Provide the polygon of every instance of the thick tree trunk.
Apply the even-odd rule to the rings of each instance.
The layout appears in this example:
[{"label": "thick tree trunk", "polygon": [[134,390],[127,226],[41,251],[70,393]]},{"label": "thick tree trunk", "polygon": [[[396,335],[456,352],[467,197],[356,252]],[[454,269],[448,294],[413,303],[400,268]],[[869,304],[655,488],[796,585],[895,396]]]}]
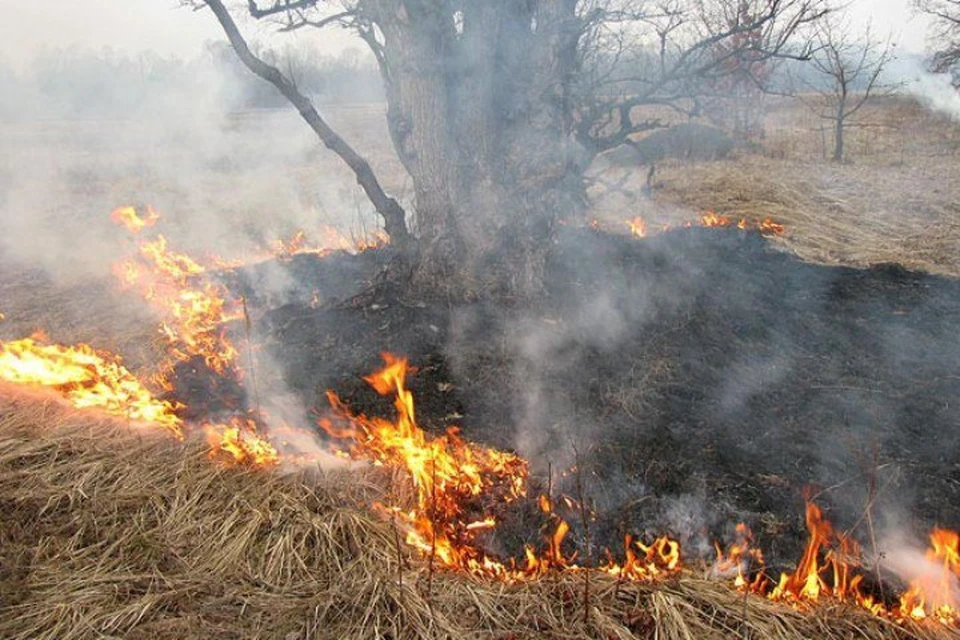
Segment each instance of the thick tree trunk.
[{"label": "thick tree trunk", "polygon": [[556,220],[576,213],[584,204],[578,196],[582,177],[573,162],[570,109],[568,101],[570,78],[577,62],[576,48],[579,31],[574,0],[542,0],[538,2],[499,0],[462,4],[462,14],[436,17],[446,3],[410,0],[366,0],[362,7],[383,32],[384,59],[391,61],[385,72],[391,115],[389,122],[397,151],[414,180],[416,227],[423,248],[420,278],[432,286],[441,284],[470,290],[504,286],[514,293],[530,294],[540,287],[544,258]]}]

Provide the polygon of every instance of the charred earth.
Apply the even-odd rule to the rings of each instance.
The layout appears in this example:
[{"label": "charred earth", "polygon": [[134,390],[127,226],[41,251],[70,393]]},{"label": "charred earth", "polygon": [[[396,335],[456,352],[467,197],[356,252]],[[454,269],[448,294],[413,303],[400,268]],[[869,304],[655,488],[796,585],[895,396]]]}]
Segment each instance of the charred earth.
[{"label": "charred earth", "polygon": [[[709,542],[740,520],[751,524],[773,564],[795,558],[805,538],[802,490],[814,491],[839,527],[862,527],[866,506],[881,525],[895,521],[922,534],[934,523],[960,523],[960,431],[952,400],[960,391],[960,368],[955,338],[960,327],[960,283],[886,264],[865,270],[809,264],[781,250],[756,232],[727,228],[680,228],[640,240],[587,229],[564,228],[551,247],[545,289],[536,301],[456,302],[421,299],[377,283],[392,256],[389,248],[321,257],[300,255],[225,275],[234,291],[248,296],[268,353],[283,366],[284,381],[309,406],[325,407],[324,389],[335,389],[348,405],[371,415],[388,415],[392,408],[360,379],[377,367],[383,350],[406,356],[419,369],[410,381],[421,425],[434,433],[459,424],[467,438],[520,452],[530,460],[539,482],[573,494],[571,467],[578,459],[595,519],[593,544],[614,547],[625,533],[669,533],[681,539],[685,550],[707,552]],[[283,303],[257,297],[258,284],[279,269],[290,275]],[[506,525],[502,543],[514,551],[536,531]],[[572,544],[584,544],[584,536],[573,520]]]}]

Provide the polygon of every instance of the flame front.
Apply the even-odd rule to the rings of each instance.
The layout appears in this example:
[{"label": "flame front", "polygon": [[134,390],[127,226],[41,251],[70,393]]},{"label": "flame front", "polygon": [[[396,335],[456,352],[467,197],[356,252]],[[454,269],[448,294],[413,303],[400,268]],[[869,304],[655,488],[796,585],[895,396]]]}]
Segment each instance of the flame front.
[{"label": "flame front", "polygon": [[[224,288],[218,284],[197,279],[207,270],[189,256],[169,250],[165,236],[159,235],[155,240],[139,242],[139,257],[115,265],[114,273],[126,287],[136,287],[143,297],[164,316],[161,331],[169,345],[169,353],[173,361],[186,362],[195,357],[201,358],[209,369],[221,375],[235,366],[239,354],[224,330],[225,323],[242,317],[235,305],[228,305]],[[161,380],[173,370],[173,362],[160,365]]]},{"label": "flame front", "polygon": [[[408,473],[416,493],[416,508],[407,511],[401,505],[380,505],[380,509],[398,519],[405,532],[406,542],[421,553],[448,568],[485,576],[511,580],[531,579],[553,570],[577,571],[584,569],[574,563],[575,555],[566,556],[561,548],[570,529],[567,522],[555,514],[549,497],[540,495],[539,504],[553,522],[544,550],[538,554],[531,546],[525,549],[526,562],[524,568],[492,557],[485,552],[477,535],[495,529],[498,520],[489,510],[495,505],[509,503],[527,495],[528,461],[514,454],[480,446],[460,438],[457,428],[450,428],[442,436],[430,437],[416,423],[413,397],[405,383],[409,368],[406,360],[384,353],[385,367],[365,379],[381,395],[395,394],[396,421],[353,414],[332,391],[327,394],[335,416],[322,419],[319,424],[333,438],[348,443],[347,452],[352,458],[369,460],[377,464],[402,468]],[[621,565],[611,561],[601,568],[608,574],[631,580],[648,580],[680,571],[680,544],[664,536],[648,545],[627,540],[625,562]]]},{"label": "flame front", "polygon": [[[521,456],[468,442],[455,427],[436,437],[425,433],[416,422],[413,394],[406,387],[407,360],[384,353],[385,367],[364,379],[381,395],[394,395],[395,421],[355,414],[330,390],[327,395],[334,412],[319,423],[348,456],[406,471],[415,496],[411,504],[380,504],[377,508],[400,524],[409,546],[448,569],[505,580],[531,580],[551,572],[596,571],[619,580],[647,581],[675,575],[683,569],[680,543],[664,536],[645,544],[626,535],[622,563],[611,559],[592,570],[571,548],[571,525],[559,515],[551,496],[540,495],[537,503],[549,524],[542,548],[524,547],[524,563],[492,557],[483,549],[485,537],[497,534],[499,506],[517,501],[527,494],[529,464]],[[960,621],[960,536],[956,531],[934,528],[926,558],[933,570],[913,581],[894,607],[862,593],[862,560],[859,546],[850,536],[836,531],[813,500],[807,500],[805,512],[809,538],[795,571],[781,574],[775,584],[766,578],[763,555],[745,524],[736,526],[736,541],[724,552],[717,546],[716,572],[732,575],[734,588],[803,610],[827,599],[849,603],[898,622],[934,621],[955,627]],[[225,287],[209,281],[206,267],[188,256],[170,250],[163,235],[138,242],[138,257],[117,265],[115,271],[125,284],[136,287],[164,316],[162,330],[172,362],[201,358],[216,375],[240,375],[237,350],[225,334],[225,324],[242,316],[236,304],[229,304]],[[61,346],[37,336],[0,344],[0,381],[54,389],[77,408],[93,408],[140,423],[157,424],[180,440],[189,426],[176,413],[182,406],[158,398],[122,364],[120,357],[85,345]],[[246,413],[199,425],[208,442],[211,459],[269,468],[288,459],[257,429],[261,415]],[[783,226],[768,219],[755,224],[710,213],[699,219],[702,226],[757,228],[763,233],[783,233]],[[136,235],[157,222],[157,214],[149,209],[144,217],[127,207],[115,210],[111,217]],[[276,247],[278,257],[310,252],[303,233]],[[647,231],[642,218],[629,221],[632,234],[642,237]],[[168,390],[172,366],[162,363],[160,380]],[[571,510],[583,507],[561,496]]]},{"label": "flame front", "polygon": [[120,357],[106,352],[99,352],[88,345],[65,346],[43,343],[33,338],[27,338],[0,344],[0,379],[13,383],[52,388],[57,391],[77,408],[98,408],[107,413],[139,422],[146,422],[161,425],[178,438],[183,438],[181,422],[174,412],[176,406],[172,403],[156,399],[122,363]]},{"label": "flame front", "polygon": [[[228,305],[225,287],[205,279],[207,269],[191,257],[171,250],[164,235],[150,239],[137,238],[138,256],[114,265],[114,272],[126,287],[135,287],[163,317],[160,330],[167,343],[167,358],[159,363],[155,374],[145,384],[123,366],[119,357],[82,344],[73,346],[48,345],[34,337],[0,344],[0,379],[15,383],[46,387],[56,390],[75,406],[81,408],[96,407],[109,414],[163,426],[181,440],[187,426],[177,414],[182,405],[155,397],[150,387],[165,392],[175,391],[175,363],[199,358],[217,376],[230,375],[239,379],[238,352],[226,334],[226,323],[241,316],[235,305]],[[276,449],[258,433],[254,420],[235,416],[222,423],[203,424],[213,458],[258,466],[269,466],[280,460]],[[112,212],[111,219],[135,235],[156,224],[160,216],[150,208],[143,217],[132,207],[120,207]]]},{"label": "flame front", "polygon": [[275,243],[271,256],[281,260],[289,259],[296,255],[307,254],[324,256],[336,251],[341,251],[352,253],[383,247],[389,243],[389,238],[382,230],[352,238],[348,237],[331,226],[322,226],[319,230],[322,240],[318,243],[311,244],[308,240],[306,232],[302,229],[298,230],[287,239],[280,239]]},{"label": "flame front", "polygon": [[484,574],[506,572],[506,567],[488,558],[477,542],[476,535],[495,526],[496,519],[484,510],[497,502],[510,502],[526,494],[527,462],[516,455],[466,442],[453,427],[442,436],[430,437],[416,424],[412,394],[406,388],[407,360],[384,353],[385,368],[365,378],[381,395],[395,394],[396,422],[352,414],[333,392],[328,391],[328,398],[337,416],[320,420],[321,427],[332,437],[349,442],[349,454],[356,459],[368,459],[378,464],[400,467],[408,472],[416,493],[416,509],[406,512],[396,505],[383,507],[397,516],[406,530],[406,539],[409,544],[447,566]]},{"label": "flame front", "polygon": [[[752,221],[746,218],[734,218],[709,211],[700,215],[695,222],[686,222],[681,225],[685,228],[690,228],[697,226],[708,228],[722,228],[735,227],[741,230],[755,230],[766,236],[780,236],[785,234],[786,229],[784,225],[775,221],[770,216],[757,221]],[[639,238],[648,237],[648,226],[645,220],[640,216],[636,216],[625,221],[632,235]],[[670,223],[659,226],[659,231],[668,231],[674,228]],[[592,221],[591,226],[596,226],[596,221]]]},{"label": "flame front", "polygon": [[939,565],[940,571],[936,574],[920,576],[911,581],[909,590],[900,597],[900,615],[915,620],[921,620],[932,618],[944,624],[953,625],[957,623],[960,606],[958,599],[958,579],[960,579],[960,534],[954,531],[939,528],[935,528],[930,536],[931,547],[926,553],[926,559],[934,566]]}]

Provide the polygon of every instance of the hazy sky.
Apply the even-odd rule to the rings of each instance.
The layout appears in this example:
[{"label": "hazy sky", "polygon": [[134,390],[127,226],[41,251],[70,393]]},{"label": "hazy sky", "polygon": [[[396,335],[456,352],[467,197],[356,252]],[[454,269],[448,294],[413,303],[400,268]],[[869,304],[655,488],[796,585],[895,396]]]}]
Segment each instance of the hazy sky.
[{"label": "hazy sky", "polygon": [[[121,52],[131,53],[143,50],[154,50],[164,55],[177,54],[189,56],[199,51],[205,41],[223,37],[212,15],[207,11],[195,12],[179,7],[177,0],[58,0],[54,2],[25,2],[21,0],[0,0],[0,59],[19,68],[31,60],[40,49],[76,45],[97,49],[111,47]],[[862,23],[872,19],[877,35],[892,30],[902,48],[911,51],[923,51],[925,23],[924,18],[913,16],[909,6],[911,0],[854,0],[850,8],[856,20]],[[243,26],[246,34],[261,40],[269,38],[273,30],[269,26],[245,21]],[[354,41],[348,36],[335,34],[328,36],[329,44],[323,48],[335,51]],[[315,41],[317,34],[306,31],[299,36],[283,35],[278,38],[304,37]]]}]

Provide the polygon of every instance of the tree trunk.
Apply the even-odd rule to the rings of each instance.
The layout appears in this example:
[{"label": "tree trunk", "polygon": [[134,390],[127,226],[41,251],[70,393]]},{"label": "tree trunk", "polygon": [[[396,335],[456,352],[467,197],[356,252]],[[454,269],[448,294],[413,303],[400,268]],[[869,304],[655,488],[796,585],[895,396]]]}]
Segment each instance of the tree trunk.
[{"label": "tree trunk", "polygon": [[848,114],[846,109],[847,93],[846,84],[841,85],[841,91],[836,109],[835,120],[835,145],[833,157],[833,161],[838,163],[843,161],[844,153],[844,138],[845,120]]},{"label": "tree trunk", "polygon": [[391,137],[414,183],[415,227],[421,240],[422,264],[418,278],[431,286],[441,285],[470,291],[500,287],[524,295],[539,289],[546,250],[557,219],[578,213],[584,205],[579,195],[581,171],[574,162],[568,97],[570,78],[577,64],[576,47],[579,33],[574,0],[541,0],[537,2],[498,0],[463,4],[459,15],[437,16],[445,3],[422,0],[364,0],[362,9],[383,31],[383,68],[391,114]]},{"label": "tree trunk", "polygon": [[833,161],[838,163],[843,161],[844,153],[844,126],[845,124],[843,116],[838,116],[835,123],[835,147],[833,157]]}]

